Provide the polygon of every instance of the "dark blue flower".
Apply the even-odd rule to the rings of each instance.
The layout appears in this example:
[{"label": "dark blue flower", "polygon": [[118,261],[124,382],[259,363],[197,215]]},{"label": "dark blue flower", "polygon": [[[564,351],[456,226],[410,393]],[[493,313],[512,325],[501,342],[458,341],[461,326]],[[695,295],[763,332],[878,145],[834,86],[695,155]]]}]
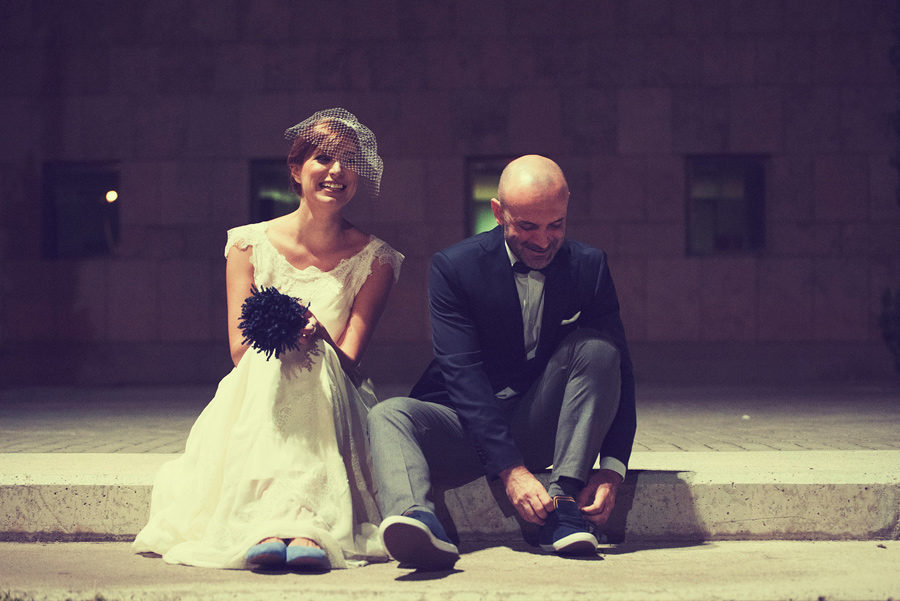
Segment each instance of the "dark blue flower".
[{"label": "dark blue flower", "polygon": [[242,305],[239,327],[244,335],[243,343],[249,343],[251,347],[265,353],[267,361],[273,354],[277,358],[286,351],[298,349],[298,338],[301,331],[308,323],[306,315],[308,307],[303,305],[300,299],[283,294],[274,287],[262,287],[258,289],[253,285],[250,295]]}]

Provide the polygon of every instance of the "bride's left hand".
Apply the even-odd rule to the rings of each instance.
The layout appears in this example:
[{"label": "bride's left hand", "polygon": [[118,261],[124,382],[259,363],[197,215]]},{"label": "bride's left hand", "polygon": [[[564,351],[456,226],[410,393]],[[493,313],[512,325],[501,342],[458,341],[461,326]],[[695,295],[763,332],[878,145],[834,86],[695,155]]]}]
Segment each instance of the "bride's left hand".
[{"label": "bride's left hand", "polygon": [[315,344],[317,338],[323,337],[322,334],[324,330],[315,317],[311,312],[307,312],[308,323],[300,332],[298,338],[299,344],[304,347],[308,347]]}]

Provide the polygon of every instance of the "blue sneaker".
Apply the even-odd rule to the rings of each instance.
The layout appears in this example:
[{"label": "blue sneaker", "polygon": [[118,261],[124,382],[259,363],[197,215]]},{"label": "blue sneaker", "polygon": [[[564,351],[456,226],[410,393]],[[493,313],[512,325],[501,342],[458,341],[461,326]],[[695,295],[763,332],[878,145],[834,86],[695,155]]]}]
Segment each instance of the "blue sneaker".
[{"label": "blue sneaker", "polygon": [[300,570],[327,571],[331,568],[330,563],[324,550],[320,548],[303,545],[288,545],[286,551],[286,556],[285,563],[288,568]]},{"label": "blue sneaker", "polygon": [[540,527],[539,542],[542,550],[563,555],[595,555],[598,544],[596,538],[590,533],[588,525],[574,499],[566,496],[553,496],[556,509],[550,513],[544,525]]},{"label": "blue sneaker", "polygon": [[281,540],[269,542],[255,544],[249,549],[246,556],[246,560],[249,564],[262,567],[279,567],[284,565],[286,558],[286,544]]},{"label": "blue sneaker", "polygon": [[459,558],[459,550],[450,541],[438,519],[433,513],[423,510],[410,510],[399,516],[390,516],[384,519],[380,527],[381,540],[388,553],[396,560],[405,566],[425,570],[446,570],[451,568]]}]

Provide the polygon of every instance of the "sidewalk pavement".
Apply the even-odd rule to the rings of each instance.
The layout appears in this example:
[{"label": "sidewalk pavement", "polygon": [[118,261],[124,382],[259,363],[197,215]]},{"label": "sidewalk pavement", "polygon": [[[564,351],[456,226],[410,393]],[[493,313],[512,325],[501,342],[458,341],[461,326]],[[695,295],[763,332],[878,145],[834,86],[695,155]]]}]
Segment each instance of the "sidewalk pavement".
[{"label": "sidewalk pavement", "polygon": [[395,562],[318,574],[218,570],[169,565],[159,559],[132,554],[127,543],[58,543],[42,544],[0,543],[0,599],[60,601],[167,601],[172,600],[315,601],[553,601],[557,600],[614,601],[788,601],[874,601],[900,598],[900,544],[896,541],[731,541],[682,546],[604,546],[595,558],[578,560],[538,554],[529,548],[509,546],[466,549],[453,570],[430,573],[399,569]]},{"label": "sidewalk pavement", "polygon": [[[638,426],[634,452],[706,452],[900,450],[900,437],[896,434],[900,419],[900,381],[866,384],[827,384],[791,387],[672,387],[637,383]],[[0,388],[0,453],[181,453],[191,424],[216,391],[213,386],[80,388],[56,387]],[[377,391],[382,398],[407,393],[405,386],[380,386]]]},{"label": "sidewalk pavement", "polygon": [[[464,554],[454,571],[434,574],[398,570],[396,562],[321,575],[271,574],[186,568],[131,554],[127,542],[0,543],[0,601],[19,599],[305,599],[587,599],[900,599],[900,436],[900,386],[895,382],[788,388],[677,388],[643,385],[638,386],[638,430],[629,477],[620,492],[618,522],[591,562],[544,556],[523,545],[515,521],[499,511],[484,481],[446,493],[446,506],[461,538]],[[181,451],[190,426],[215,389],[214,387],[26,388],[0,390],[0,531],[7,540],[26,540],[37,531],[46,540],[127,540],[145,520],[152,476],[159,464]],[[405,392],[401,387],[384,387],[382,397]]]}]

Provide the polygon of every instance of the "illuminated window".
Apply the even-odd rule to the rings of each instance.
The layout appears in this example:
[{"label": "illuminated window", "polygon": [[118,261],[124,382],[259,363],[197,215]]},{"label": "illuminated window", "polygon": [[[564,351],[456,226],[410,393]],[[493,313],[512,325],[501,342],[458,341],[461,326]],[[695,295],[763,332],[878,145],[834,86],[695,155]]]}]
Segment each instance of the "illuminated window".
[{"label": "illuminated window", "polygon": [[764,191],[765,157],[757,155],[687,156],[687,253],[694,256],[751,253],[762,250],[764,242]]},{"label": "illuminated window", "polygon": [[43,249],[45,258],[86,258],[109,255],[113,253],[119,241],[119,223],[118,206],[122,201],[119,192],[119,168],[117,163],[69,162],[52,162],[44,164],[43,175],[43,202],[44,206]]},{"label": "illuminated window", "polygon": [[500,175],[503,169],[512,158],[470,158],[467,162],[467,188],[466,197],[467,219],[467,234],[471,235],[492,229],[497,225],[491,209],[490,200],[496,196]]},{"label": "illuminated window", "polygon": [[250,210],[251,222],[257,222],[272,219],[296,210],[299,205],[299,198],[290,187],[290,172],[283,157],[282,159],[263,159],[251,161],[250,166],[251,205]]}]

